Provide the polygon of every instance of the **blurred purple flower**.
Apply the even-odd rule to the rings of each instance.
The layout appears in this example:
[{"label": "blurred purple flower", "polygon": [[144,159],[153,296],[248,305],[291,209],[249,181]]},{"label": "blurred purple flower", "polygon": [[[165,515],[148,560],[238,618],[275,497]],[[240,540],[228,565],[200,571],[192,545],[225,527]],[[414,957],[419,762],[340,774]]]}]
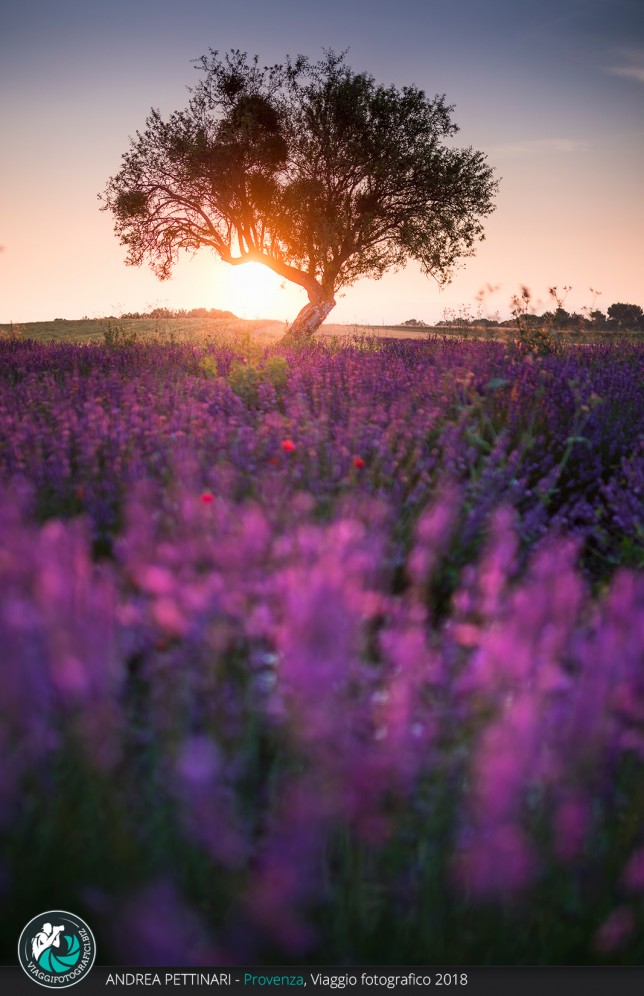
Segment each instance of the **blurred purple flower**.
[{"label": "blurred purple flower", "polygon": [[105,928],[110,937],[114,956],[120,963],[134,965],[211,966],[229,963],[225,952],[221,950],[199,917],[179,894],[175,886],[168,880],[161,880],[149,884],[121,903],[118,909],[111,910]]},{"label": "blurred purple flower", "polygon": [[589,800],[576,791],[560,801],[555,810],[553,828],[555,853],[560,860],[567,863],[574,861],[580,857],[590,827],[591,811]]},{"label": "blurred purple flower", "polygon": [[608,956],[619,952],[627,943],[632,934],[635,927],[635,919],[632,909],[628,906],[621,906],[614,909],[595,933],[593,943],[594,949],[602,955]]},{"label": "blurred purple flower", "polygon": [[644,848],[640,848],[631,855],[622,875],[622,883],[628,889],[635,892],[644,892]]},{"label": "blurred purple flower", "polygon": [[538,869],[535,854],[521,829],[513,823],[500,823],[488,828],[479,828],[467,834],[456,852],[455,871],[457,882],[464,891],[479,899],[492,899],[511,898],[524,892],[534,882]]}]

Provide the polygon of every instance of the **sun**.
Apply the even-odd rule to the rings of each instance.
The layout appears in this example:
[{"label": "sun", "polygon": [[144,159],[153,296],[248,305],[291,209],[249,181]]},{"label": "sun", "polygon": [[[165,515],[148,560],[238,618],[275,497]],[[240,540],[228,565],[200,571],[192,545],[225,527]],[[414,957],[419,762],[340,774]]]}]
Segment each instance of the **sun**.
[{"label": "sun", "polygon": [[236,266],[222,263],[217,269],[215,287],[216,307],[230,310],[240,318],[253,319],[269,318],[284,321],[291,321],[308,299],[304,290],[279,277],[267,267],[258,263],[251,262]]}]

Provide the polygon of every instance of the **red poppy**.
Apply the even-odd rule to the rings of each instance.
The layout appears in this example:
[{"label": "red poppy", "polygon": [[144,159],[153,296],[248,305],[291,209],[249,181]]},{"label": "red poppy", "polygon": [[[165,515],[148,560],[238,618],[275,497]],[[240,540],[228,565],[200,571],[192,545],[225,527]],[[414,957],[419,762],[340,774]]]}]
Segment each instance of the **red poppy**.
[{"label": "red poppy", "polygon": [[201,494],[200,499],[204,504],[208,504],[212,503],[214,499],[214,495],[210,491],[206,491]]},{"label": "red poppy", "polygon": [[282,449],[286,452],[292,452],[296,449],[295,445],[292,440],[288,439],[282,440]]},{"label": "red poppy", "polygon": [[365,464],[364,460],[360,457],[358,456],[354,456],[353,461],[354,466],[359,469],[364,468]]}]

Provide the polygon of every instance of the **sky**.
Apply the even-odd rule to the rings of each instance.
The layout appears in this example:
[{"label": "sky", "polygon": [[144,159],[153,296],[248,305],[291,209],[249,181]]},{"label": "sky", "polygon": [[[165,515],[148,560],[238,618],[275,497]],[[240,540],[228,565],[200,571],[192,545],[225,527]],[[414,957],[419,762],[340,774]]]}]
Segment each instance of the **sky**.
[{"label": "sky", "polygon": [[451,311],[476,314],[476,298],[484,288],[482,315],[508,317],[511,296],[529,286],[536,312],[550,308],[549,287],[569,287],[564,306],[570,311],[593,305],[604,310],[613,302],[644,303],[644,5],[640,0],[401,0],[330,0],[316,5],[294,0],[181,0],[5,0],[0,10],[0,323],[102,317],[158,307],[228,309],[241,317],[291,320],[306,301],[305,294],[262,268],[230,267],[205,249],[180,261],[170,281],[160,282],[147,267],[127,267],[108,212],[100,212],[97,198],[153,106],[165,116],[188,105],[187,86],[199,80],[193,61],[212,48],[224,52],[232,48],[259,55],[261,64],[273,64],[301,52],[316,61],[325,49],[346,50],[348,65],[386,85],[417,85],[430,96],[445,93],[459,129],[457,144],[483,151],[500,181],[495,212],[485,220],[485,239],[443,290],[412,264],[377,281],[365,279],[340,293],[328,321],[377,325],[415,319],[434,323]]}]

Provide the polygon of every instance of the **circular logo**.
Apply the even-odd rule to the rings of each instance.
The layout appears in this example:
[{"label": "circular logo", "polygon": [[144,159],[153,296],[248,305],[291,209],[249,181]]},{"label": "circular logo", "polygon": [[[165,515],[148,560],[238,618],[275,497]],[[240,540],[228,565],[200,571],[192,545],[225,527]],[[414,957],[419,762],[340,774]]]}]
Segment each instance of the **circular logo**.
[{"label": "circular logo", "polygon": [[88,973],[93,966],[96,954],[95,939],[88,925],[76,915],[63,911],[49,911],[35,917],[23,928],[18,943],[18,960],[25,973],[35,982],[46,987],[60,989],[76,984]]}]

